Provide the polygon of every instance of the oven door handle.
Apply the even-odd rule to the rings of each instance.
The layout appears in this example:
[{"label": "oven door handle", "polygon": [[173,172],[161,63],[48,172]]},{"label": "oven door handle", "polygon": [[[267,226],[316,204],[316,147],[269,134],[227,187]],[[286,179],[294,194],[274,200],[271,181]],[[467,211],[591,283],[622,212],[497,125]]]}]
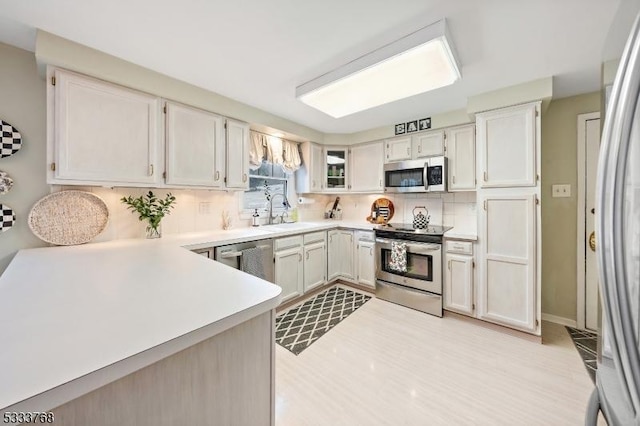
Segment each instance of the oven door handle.
[{"label": "oven door handle", "polygon": [[[442,246],[441,244],[433,243],[422,243],[406,242],[406,246],[408,251],[418,254],[433,251],[440,251]],[[393,240],[381,238],[376,238],[376,243],[390,246]],[[398,239],[394,241],[399,241]]]}]

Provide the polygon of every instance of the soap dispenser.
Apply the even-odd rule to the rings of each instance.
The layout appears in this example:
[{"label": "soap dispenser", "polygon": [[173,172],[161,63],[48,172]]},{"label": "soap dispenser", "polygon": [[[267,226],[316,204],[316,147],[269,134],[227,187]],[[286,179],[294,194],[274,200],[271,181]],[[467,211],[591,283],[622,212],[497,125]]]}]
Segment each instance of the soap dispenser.
[{"label": "soap dispenser", "polygon": [[254,208],[254,212],[252,216],[252,226],[256,227],[260,226],[259,221],[260,215],[259,217],[258,210]]}]

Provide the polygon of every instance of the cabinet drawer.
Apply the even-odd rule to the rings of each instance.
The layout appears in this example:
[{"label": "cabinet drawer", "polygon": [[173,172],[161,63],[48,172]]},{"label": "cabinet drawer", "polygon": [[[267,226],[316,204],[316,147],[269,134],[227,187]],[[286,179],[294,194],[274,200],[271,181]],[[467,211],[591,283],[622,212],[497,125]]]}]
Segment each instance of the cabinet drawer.
[{"label": "cabinet drawer", "polygon": [[288,249],[302,246],[303,242],[303,237],[299,235],[300,236],[296,236],[281,238],[275,240],[274,245],[274,251],[280,251]]},{"label": "cabinet drawer", "polygon": [[360,241],[364,241],[375,242],[375,236],[374,232],[364,231],[358,231],[357,234],[357,240]]},{"label": "cabinet drawer", "polygon": [[446,252],[453,253],[458,253],[472,255],[473,253],[473,243],[468,241],[446,241]]},{"label": "cabinet drawer", "polygon": [[318,232],[310,233],[303,235],[303,240],[305,245],[312,243],[326,240],[326,234],[323,230],[323,232]]}]

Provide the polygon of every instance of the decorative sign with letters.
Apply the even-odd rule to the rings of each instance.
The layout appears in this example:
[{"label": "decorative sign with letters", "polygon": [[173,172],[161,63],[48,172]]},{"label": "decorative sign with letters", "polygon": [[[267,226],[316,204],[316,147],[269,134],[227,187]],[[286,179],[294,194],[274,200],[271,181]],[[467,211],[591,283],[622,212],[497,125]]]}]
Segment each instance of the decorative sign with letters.
[{"label": "decorative sign with letters", "polygon": [[411,133],[419,131],[427,130],[431,128],[431,118],[422,118],[424,119],[414,120],[409,122],[401,123],[395,125],[395,135],[401,135],[407,133]]}]

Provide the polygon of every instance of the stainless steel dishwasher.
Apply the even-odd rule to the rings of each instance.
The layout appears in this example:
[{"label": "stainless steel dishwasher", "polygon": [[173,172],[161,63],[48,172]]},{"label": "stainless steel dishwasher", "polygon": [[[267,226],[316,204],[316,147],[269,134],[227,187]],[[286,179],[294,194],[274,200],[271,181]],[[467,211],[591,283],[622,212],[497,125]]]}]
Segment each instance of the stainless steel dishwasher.
[{"label": "stainless steel dishwasher", "polygon": [[214,259],[219,262],[240,270],[244,271],[243,264],[243,251],[253,248],[259,248],[261,252],[262,267],[264,268],[264,279],[273,283],[275,278],[274,274],[273,239],[263,239],[265,240],[254,241],[215,247],[214,254]]}]

